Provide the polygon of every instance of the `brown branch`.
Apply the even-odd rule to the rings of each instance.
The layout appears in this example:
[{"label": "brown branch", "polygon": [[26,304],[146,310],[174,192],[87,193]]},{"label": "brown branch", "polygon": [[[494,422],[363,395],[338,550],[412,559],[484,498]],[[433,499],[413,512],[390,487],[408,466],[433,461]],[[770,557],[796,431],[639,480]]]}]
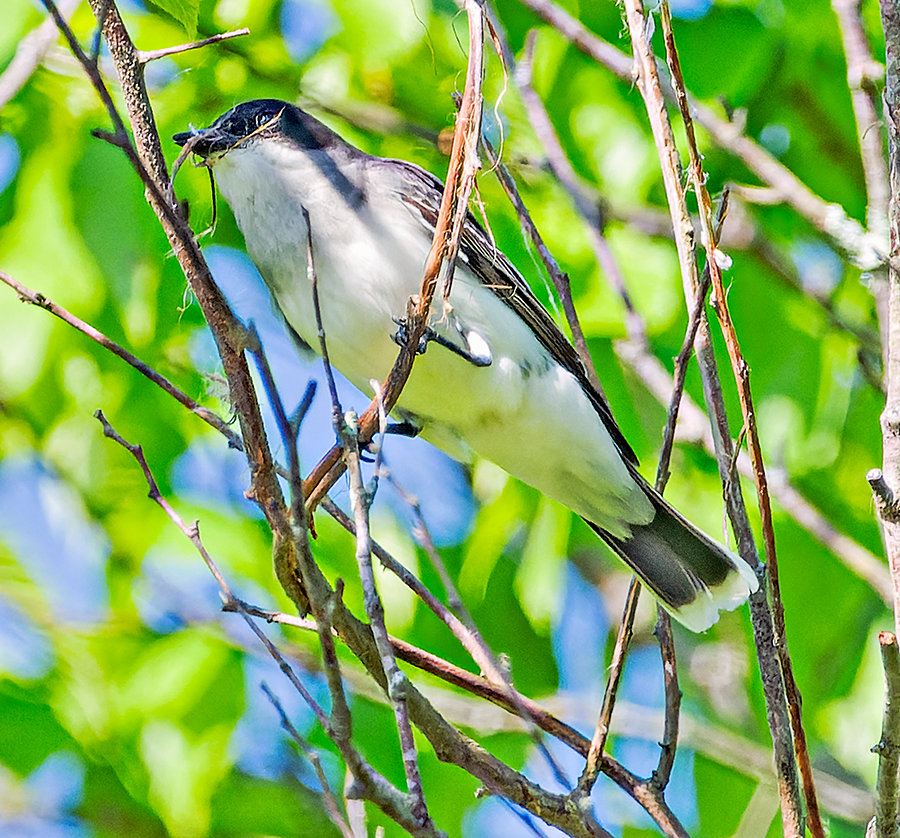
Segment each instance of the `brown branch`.
[{"label": "brown branch", "polygon": [[[140,446],[130,444],[116,432],[99,410],[95,416],[102,423],[105,435],[124,447],[138,462],[150,488],[150,496],[193,544],[216,579],[222,591],[225,610],[238,612],[279,666],[281,670],[314,713],[321,727],[340,751],[341,755],[357,781],[356,791],[371,800],[412,835],[424,838],[445,838],[430,821],[422,822],[411,813],[405,796],[369,765],[351,743],[349,725],[335,724],[336,713],[329,719],[277,648],[259,627],[244,603],[235,596],[202,542],[197,523],[188,526],[161,494]],[[337,669],[336,658],[329,668]],[[325,632],[331,637],[330,627]]]},{"label": "brown branch", "polygon": [[573,793],[574,798],[583,800],[588,798],[602,768],[605,746],[609,734],[613,712],[628,650],[633,634],[633,626],[642,585],[636,576],[632,575],[612,655],[603,699],[582,774]]},{"label": "brown branch", "polygon": [[[511,703],[515,707],[534,743],[550,767],[560,785],[566,787],[570,785],[563,768],[544,743],[539,729],[514,687],[509,669],[501,666],[479,630],[458,591],[437,548],[432,539],[417,499],[406,492],[388,470],[388,479],[410,509],[414,518],[413,537],[426,554],[441,579],[449,605],[449,610],[417,579],[403,567],[403,579],[407,578],[417,592],[421,588],[424,594],[422,598],[432,610],[454,633],[473,658],[485,679],[506,690]],[[395,559],[391,558],[391,562],[398,564]]]},{"label": "brown branch", "polygon": [[900,831],[898,827],[898,771],[900,767],[900,658],[896,636],[890,632],[880,632],[879,638],[885,681],[885,693],[881,739],[871,750],[878,755],[877,803],[875,819],[876,838],[898,838]]},{"label": "brown branch", "polygon": [[350,825],[340,812],[336,799],[317,753],[301,735],[291,722],[279,700],[264,681],[261,688],[279,716],[282,727],[297,745],[308,761],[312,764],[323,793],[326,810],[333,823],[337,826],[344,838],[356,838]]},{"label": "brown branch", "polygon": [[891,193],[889,210],[891,266],[889,270],[890,291],[888,321],[888,361],[885,373],[886,389],[886,403],[881,418],[883,442],[883,477],[887,491],[875,496],[894,588],[894,635],[900,638],[900,524],[894,503],[886,503],[883,494],[896,495],[900,487],[900,274],[894,265],[900,255],[900,11],[896,4],[884,0],[880,5],[886,45],[886,84],[884,94],[884,114],[888,130],[889,148],[889,178]]},{"label": "brown branch", "polygon": [[674,764],[676,753],[680,727],[681,692],[677,674],[677,664],[674,651],[674,641],[671,628],[671,617],[662,607],[657,606],[658,616],[656,630],[661,652],[665,699],[663,739],[660,743],[661,751],[657,768],[653,772],[650,782],[653,789],[661,793],[668,784]]},{"label": "brown branch", "polygon": [[[338,592],[333,591],[309,553],[305,527],[290,528],[260,422],[256,428],[258,409],[239,345],[245,334],[225,307],[216,307],[218,292],[210,283],[195,242],[182,218],[165,198],[168,188],[166,169],[141,76],[140,61],[113,4],[94,0],[103,20],[103,29],[119,72],[138,145],[132,147],[96,67],[82,51],[59,15],[56,19],[110,111],[116,129],[112,136],[123,147],[137,170],[175,250],[208,317],[220,347],[251,459],[256,497],[276,531],[276,557],[287,550],[293,551],[293,571],[296,585],[298,573],[307,584],[318,609],[317,622],[329,636],[332,625],[382,688],[387,686],[370,630],[346,610]],[[607,836],[590,812],[577,809],[568,798],[547,792],[487,753],[441,718],[416,689],[409,687],[410,715],[432,744],[439,758],[462,766],[482,781],[489,791],[500,794],[574,836]],[[405,797],[392,798],[393,787],[368,783],[368,795],[384,794],[379,804],[413,834],[433,834],[405,816]],[[478,108],[464,106],[463,111],[477,130]],[[342,731],[333,716],[330,724],[338,727],[337,744],[348,741],[349,729]],[[361,770],[352,753],[346,753],[341,752],[359,778]],[[628,782],[627,773],[612,761],[608,770]],[[456,155],[459,165],[472,164],[475,156],[467,153]],[[453,249],[441,242],[435,244],[435,252],[445,256]],[[464,199],[457,208],[457,225],[465,216],[466,208]],[[448,288],[449,278],[445,267],[442,278],[432,274]],[[264,499],[263,492],[274,483],[274,491]],[[422,306],[423,321],[428,312],[427,299]],[[253,401],[248,416],[244,399]],[[244,375],[248,386],[240,386]],[[289,591],[296,602],[297,592]]]},{"label": "brown branch", "polygon": [[668,4],[663,2],[660,10],[667,56],[673,85],[685,128],[690,160],[690,176],[697,199],[707,257],[706,264],[712,283],[711,304],[717,315],[738,386],[738,392],[756,485],[771,596],[776,643],[787,695],[795,753],[803,785],[807,808],[807,825],[814,838],[824,838],[825,834],[819,811],[802,719],[800,694],[793,673],[786,635],[783,604],[780,591],[773,519],[764,464],[750,385],[750,371],[741,351],[729,310],[720,268],[716,233],[714,229],[710,199],[706,189],[701,157],[696,141],[691,114],[679,62]]},{"label": "brown branch", "polygon": [[[101,27],[119,76],[133,131],[133,144],[95,61],[82,50],[53,0],[43,0],[104,105],[114,128],[114,134],[145,187],[147,199],[156,214],[213,334],[229,385],[230,400],[238,416],[252,478],[251,495],[259,505],[274,533],[277,556],[283,544],[290,541],[283,498],[275,474],[249,369],[235,336],[243,331],[214,282],[188,223],[167,198],[171,187],[137,52],[113,2],[109,0],[90,0]],[[294,572],[284,580],[286,589],[301,611],[306,608],[306,598]]]},{"label": "brown branch", "polygon": [[[676,236],[675,243],[681,265],[686,299],[695,301],[699,291],[693,233],[681,183],[680,163],[666,109],[655,57],[646,39],[647,23],[640,0],[627,0],[626,15],[634,53],[637,86],[645,101],[652,131],[658,149],[666,192]],[[775,651],[776,636],[766,598],[765,585],[751,597],[751,611],[770,728],[772,733],[785,836],[802,836],[802,809],[797,783],[796,764],[781,663]],[[734,458],[727,418],[707,325],[704,320],[698,330],[696,349],[708,408],[714,418],[713,429],[720,472],[726,492],[729,515],[737,534],[741,555],[753,566],[758,560],[738,481],[733,478],[732,465]],[[712,276],[716,259],[707,259]],[[706,245],[715,247],[708,234]]]},{"label": "brown branch", "polygon": [[363,483],[357,440],[353,429],[342,434],[342,444],[348,469],[350,494],[356,530],[356,559],[363,591],[364,607],[379,656],[387,687],[387,694],[393,709],[400,742],[401,758],[404,768],[411,811],[416,819],[423,824],[432,823],[425,800],[415,743],[409,719],[407,699],[410,685],[406,676],[398,666],[392,650],[386,627],[383,604],[377,590],[372,562],[372,547],[369,529],[369,509],[370,499]]},{"label": "brown branch", "polygon": [[[388,413],[393,409],[412,370],[420,340],[427,327],[435,292],[440,288],[442,295],[449,294],[460,238],[468,211],[468,202],[477,169],[477,148],[480,135],[482,100],[483,12],[480,0],[466,0],[470,39],[466,84],[459,110],[448,172],[431,247],[418,296],[410,298],[407,306],[406,340],[390,373],[381,388],[381,398],[373,401],[359,418],[359,445],[365,446],[376,433],[379,409]],[[305,495],[308,507],[312,510],[344,471],[340,447],[335,445],[312,471],[305,481]]]},{"label": "brown branch", "polygon": [[[468,672],[428,652],[392,637],[391,642],[398,657],[456,687],[487,700],[520,718],[521,707],[525,706],[529,715],[542,730],[563,742],[582,756],[587,756],[590,746],[589,740],[538,704],[518,693],[514,702],[502,685],[492,684],[482,677]],[[661,797],[651,790],[650,783],[635,776],[611,757],[603,755],[600,769],[647,811],[665,835],[671,838],[687,838],[687,833]],[[264,619],[312,631],[317,630],[313,620],[248,607],[250,612]]]}]

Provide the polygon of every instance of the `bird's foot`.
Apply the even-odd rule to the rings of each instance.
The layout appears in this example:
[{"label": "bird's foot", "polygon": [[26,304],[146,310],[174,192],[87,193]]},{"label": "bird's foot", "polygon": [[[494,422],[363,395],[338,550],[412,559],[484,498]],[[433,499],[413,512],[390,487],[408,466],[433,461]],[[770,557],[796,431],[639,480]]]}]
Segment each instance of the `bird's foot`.
[{"label": "bird's foot", "polygon": [[[467,344],[466,348],[459,346],[430,327],[428,326],[420,339],[415,353],[420,355],[425,353],[428,343],[433,342],[447,349],[477,367],[489,366],[493,360],[486,342],[474,332],[461,335]],[[394,318],[394,322],[398,325],[398,330],[392,336],[393,341],[401,346],[405,346],[408,339],[408,322],[404,319]],[[478,350],[473,352],[473,342],[478,346]]]}]

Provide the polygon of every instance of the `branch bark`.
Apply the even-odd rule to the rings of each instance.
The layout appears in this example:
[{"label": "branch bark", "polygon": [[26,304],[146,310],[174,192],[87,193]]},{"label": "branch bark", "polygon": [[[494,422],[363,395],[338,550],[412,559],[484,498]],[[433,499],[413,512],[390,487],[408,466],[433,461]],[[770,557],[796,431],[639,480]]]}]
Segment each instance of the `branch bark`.
[{"label": "branch bark", "polygon": [[877,838],[898,838],[900,831],[898,827],[898,770],[900,766],[900,657],[896,636],[890,632],[881,632],[879,638],[885,681],[885,696],[881,739],[872,749],[878,758],[877,800],[875,826]]},{"label": "branch bark", "polygon": [[884,94],[885,120],[888,129],[890,198],[889,211],[890,247],[888,332],[887,333],[886,400],[881,419],[883,446],[883,461],[880,487],[869,478],[875,490],[875,504],[882,526],[883,535],[894,588],[894,635],[900,637],[900,511],[897,506],[896,498],[900,485],[900,274],[895,267],[900,251],[900,10],[895,3],[885,1],[880,4],[886,47],[886,84]]},{"label": "branch bark", "polygon": [[[695,247],[695,237],[682,186],[681,165],[667,113],[655,57],[647,40],[647,22],[640,0],[626,0],[625,9],[634,55],[634,73],[638,88],[645,102],[662,169],[663,179],[672,220],[686,298],[689,308],[695,305],[700,290]],[[766,585],[762,584],[750,601],[757,650],[775,756],[776,775],[779,787],[785,836],[800,838],[803,833],[802,807],[797,780],[797,771],[784,677],[776,650],[778,638],[768,605]],[[738,540],[741,556],[753,567],[759,563],[738,480],[733,475],[734,454],[722,392],[707,322],[704,316],[699,325],[695,344],[708,410],[711,414],[718,462],[731,520]],[[711,250],[708,265],[712,276],[716,272],[715,255]],[[707,224],[707,246],[714,249]]]}]

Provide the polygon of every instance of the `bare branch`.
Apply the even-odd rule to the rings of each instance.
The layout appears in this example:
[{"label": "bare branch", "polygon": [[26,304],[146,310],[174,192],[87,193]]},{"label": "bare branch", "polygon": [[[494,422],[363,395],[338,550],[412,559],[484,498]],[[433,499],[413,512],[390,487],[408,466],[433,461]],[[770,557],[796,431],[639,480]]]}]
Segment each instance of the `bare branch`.
[{"label": "bare branch", "polygon": [[83,321],[42,294],[28,288],[0,269],[0,280],[16,291],[22,300],[45,310],[84,334],[126,362],[189,410],[226,437],[231,447],[243,450],[242,439],[229,427],[227,423],[212,411],[200,405],[163,376],[91,325]]},{"label": "bare branch", "polygon": [[280,717],[282,727],[299,747],[301,751],[313,766],[321,787],[323,791],[326,809],[333,823],[337,826],[344,838],[355,838],[352,829],[347,821],[341,814],[334,795],[317,753],[300,734],[291,722],[279,700],[270,689],[267,684],[263,682],[261,688]]},{"label": "bare branch", "polygon": [[[664,101],[656,60],[647,39],[647,23],[640,0],[626,0],[626,15],[634,53],[637,85],[645,101],[662,168],[663,178],[675,232],[675,242],[682,270],[685,296],[689,303],[696,300],[699,288],[693,233],[681,183],[681,167]],[[797,784],[796,765],[781,662],[775,651],[777,642],[764,584],[759,591],[750,598],[760,668],[773,740],[785,835],[799,838],[803,834],[801,801]],[[741,555],[752,566],[759,562],[737,479],[732,479],[733,452],[721,388],[705,319],[698,330],[696,348],[708,408],[714,418],[713,429],[720,472],[726,492],[729,513],[738,538]],[[706,220],[707,244],[713,257],[706,260],[712,276],[715,277],[715,244],[711,239],[711,223]]]},{"label": "bare branch", "polygon": [[[57,40],[58,32],[56,22],[51,16],[19,41],[15,54],[0,76],[0,110],[18,93],[42,62]],[[73,12],[82,0],[61,0],[60,5],[61,14],[67,15]]]},{"label": "bare branch", "polygon": [[628,650],[633,634],[633,626],[641,588],[640,581],[632,575],[610,665],[604,696],[584,768],[573,797],[585,799],[589,796],[602,767],[603,754],[610,729],[612,716]]},{"label": "bare branch", "polygon": [[[322,728],[337,747],[358,783],[355,791],[373,801],[411,834],[425,838],[443,838],[443,834],[436,830],[430,820],[423,821],[410,812],[405,795],[399,792],[370,766],[352,745],[350,738],[350,725],[342,720],[343,713],[349,721],[349,712],[344,705],[342,714],[335,706],[331,720],[308,691],[280,652],[252,618],[250,611],[241,600],[234,595],[200,538],[198,524],[188,526],[160,493],[140,446],[130,444],[115,431],[99,410],[95,416],[103,424],[104,434],[121,445],[135,457],[143,472],[150,488],[150,497],[161,506],[169,517],[191,541],[218,582],[223,594],[224,610],[235,611],[239,613],[313,712]],[[324,635],[331,641],[331,623],[318,623],[320,638]],[[338,670],[336,656],[326,659],[326,665],[334,671]],[[343,696],[342,686],[338,695]]]},{"label": "bare branch", "polygon": [[[838,205],[828,203],[816,195],[789,170],[755,142],[743,134],[741,127],[722,118],[690,95],[691,109],[695,119],[706,129],[717,144],[739,158],[785,202],[791,206],[827,236],[859,266],[868,269],[876,268],[884,262],[886,244],[877,232],[868,232]],[[584,52],[626,82],[632,82],[632,63],[626,55],[594,34],[562,8],[549,0],[519,0]]]},{"label": "bare branch", "polygon": [[898,770],[900,766],[900,658],[896,636],[890,632],[880,632],[879,638],[885,681],[885,696],[881,739],[871,750],[878,755],[877,805],[875,820],[877,838],[898,838],[900,831],[898,827]]},{"label": "bare branch", "polygon": [[384,619],[384,608],[375,583],[368,518],[370,498],[363,484],[356,433],[354,428],[343,432],[341,440],[348,468],[350,495],[354,514],[356,534],[356,558],[363,590],[364,605],[381,663],[400,739],[401,754],[413,816],[424,825],[431,821],[426,805],[415,743],[409,720],[407,698],[410,686],[407,677],[398,666],[392,650]]},{"label": "bare branch", "polygon": [[888,360],[885,372],[886,390],[886,402],[881,418],[883,445],[883,488],[875,494],[876,506],[882,526],[883,536],[894,588],[894,636],[900,638],[900,523],[896,514],[896,503],[891,501],[900,490],[900,273],[895,265],[900,253],[900,10],[895,4],[885,1],[880,4],[886,47],[886,84],[884,94],[885,120],[888,128],[890,201],[889,209],[891,266],[889,271]]},{"label": "bare branch", "polygon": [[[155,212],[214,336],[229,386],[230,398],[239,420],[253,482],[250,494],[259,505],[275,535],[276,556],[290,541],[284,502],[275,472],[247,363],[234,337],[244,333],[214,281],[187,222],[168,198],[171,188],[166,165],[136,50],[112,0],[90,0],[106,39],[120,79],[134,134],[134,146],[95,61],[84,52],[53,0],[43,0],[104,105],[114,128],[114,133],[145,187],[148,200]],[[306,597],[293,572],[281,582],[302,612],[306,607]]]},{"label": "bare branch", "polygon": [[145,64],[158,59],[200,48],[223,41],[250,34],[250,30],[246,28],[220,33],[198,41],[180,45],[148,51],[138,50],[137,56],[140,63]]},{"label": "bare branch", "polygon": [[[435,294],[439,287],[442,295],[449,294],[460,238],[468,211],[468,202],[478,165],[477,150],[480,134],[482,99],[481,89],[483,68],[483,11],[480,0],[465,0],[470,37],[466,84],[457,119],[449,168],[430,250],[418,296],[410,299],[407,307],[406,340],[388,377],[381,388],[382,397],[373,401],[359,419],[359,445],[367,445],[377,430],[378,414],[382,409],[389,413],[393,409],[410,374],[420,341],[427,327]],[[305,496],[310,509],[314,508],[344,470],[339,446],[335,446],[312,471],[305,481]]]}]

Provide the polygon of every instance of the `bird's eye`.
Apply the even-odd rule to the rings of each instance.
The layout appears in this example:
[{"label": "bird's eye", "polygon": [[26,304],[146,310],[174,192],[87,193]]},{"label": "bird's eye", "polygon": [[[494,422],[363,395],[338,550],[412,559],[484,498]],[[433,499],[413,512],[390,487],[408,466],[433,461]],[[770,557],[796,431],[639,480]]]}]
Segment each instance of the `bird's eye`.
[{"label": "bird's eye", "polygon": [[262,127],[272,119],[268,114],[264,113],[258,113],[255,118],[255,122],[257,129]]}]

